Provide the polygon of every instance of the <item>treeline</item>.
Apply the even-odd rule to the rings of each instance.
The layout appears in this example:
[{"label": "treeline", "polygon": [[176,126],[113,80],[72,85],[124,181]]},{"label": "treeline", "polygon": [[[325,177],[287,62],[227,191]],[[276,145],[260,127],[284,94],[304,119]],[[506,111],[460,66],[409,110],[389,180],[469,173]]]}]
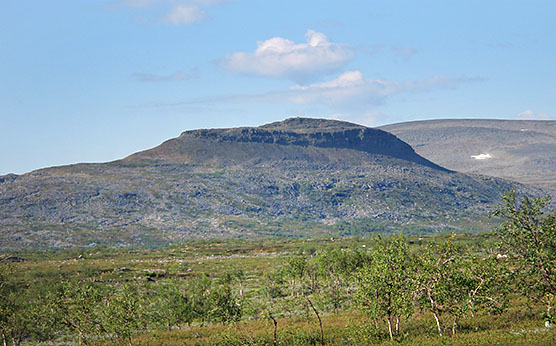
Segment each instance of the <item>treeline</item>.
[{"label": "treeline", "polygon": [[356,309],[368,316],[367,332],[382,333],[388,338],[403,337],[404,326],[418,314],[430,316],[430,322],[440,335],[457,332],[462,320],[498,314],[506,309],[513,295],[518,294],[545,307],[543,317],[547,323],[554,323],[553,308],[556,291],[556,213],[547,211],[548,199],[522,198],[518,200],[513,192],[504,196],[504,203],[494,213],[505,220],[496,232],[499,243],[498,247],[476,249],[456,244],[453,237],[443,241],[432,241],[423,245],[411,244],[401,234],[387,238],[377,238],[372,247],[347,249],[331,248],[313,249],[301,252],[267,270],[264,276],[254,280],[245,272],[231,268],[216,277],[193,275],[183,278],[156,278],[156,271],[153,278],[120,282],[103,281],[93,278],[82,280],[37,280],[29,283],[15,278],[18,265],[0,264],[0,329],[4,345],[77,338],[86,345],[107,341],[133,343],[135,335],[159,330],[168,330],[212,323],[228,324],[242,320],[266,318],[274,324],[274,344],[279,333],[278,318],[312,314],[319,321],[320,343],[325,343],[322,314]]}]

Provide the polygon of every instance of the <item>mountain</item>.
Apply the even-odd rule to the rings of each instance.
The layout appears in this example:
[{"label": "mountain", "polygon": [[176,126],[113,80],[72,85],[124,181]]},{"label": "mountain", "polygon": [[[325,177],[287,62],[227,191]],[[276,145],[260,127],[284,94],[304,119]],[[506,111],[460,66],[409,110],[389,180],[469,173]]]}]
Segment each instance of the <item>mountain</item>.
[{"label": "mountain", "polygon": [[556,191],[556,121],[496,120],[465,119],[467,120],[438,120],[407,122],[384,126],[380,128],[392,133],[412,146],[418,154],[446,168],[466,173],[476,173],[513,180],[526,184],[530,184],[554,191]]},{"label": "mountain", "polygon": [[534,193],[539,191],[506,180],[458,173],[442,168],[419,155],[406,143],[386,131],[333,120],[294,118],[254,128],[215,129],[187,131],[155,148],[134,154],[121,160],[98,164],[80,164],[42,169],[25,174],[0,176],[0,248],[34,248],[84,246],[96,244],[115,246],[157,246],[194,238],[220,237],[365,235],[402,230],[409,234],[444,231],[478,231],[490,227],[485,215],[499,199],[501,193],[513,187],[523,192]]},{"label": "mountain", "polygon": [[178,138],[172,139],[155,148],[129,156],[122,161],[126,163],[155,164],[159,163],[182,164],[190,164],[219,167],[259,165],[264,162],[295,161],[328,164],[339,163],[357,165],[361,164],[361,155],[372,154],[401,159],[440,170],[444,169],[416,154],[411,146],[387,132],[341,121],[303,118],[292,118],[281,122],[277,122],[254,128],[250,127],[223,129],[208,129],[183,132]]}]

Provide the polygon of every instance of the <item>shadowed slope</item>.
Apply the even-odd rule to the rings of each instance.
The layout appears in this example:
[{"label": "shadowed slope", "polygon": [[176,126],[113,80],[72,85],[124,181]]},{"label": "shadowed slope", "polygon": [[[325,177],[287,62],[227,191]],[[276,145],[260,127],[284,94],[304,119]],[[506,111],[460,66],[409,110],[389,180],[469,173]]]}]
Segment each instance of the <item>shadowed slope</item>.
[{"label": "shadowed slope", "polygon": [[364,164],[357,152],[382,155],[412,162],[437,169],[443,168],[421,157],[407,144],[388,132],[346,122],[332,120],[301,118],[292,118],[283,121],[257,127],[245,127],[241,128],[196,130],[183,132],[179,137],[165,142],[158,147],[132,155],[123,161],[127,163],[138,163],[143,162],[207,164],[223,166],[240,164],[246,165],[272,161],[297,160],[312,162],[327,162],[334,163],[351,161],[351,164]]}]

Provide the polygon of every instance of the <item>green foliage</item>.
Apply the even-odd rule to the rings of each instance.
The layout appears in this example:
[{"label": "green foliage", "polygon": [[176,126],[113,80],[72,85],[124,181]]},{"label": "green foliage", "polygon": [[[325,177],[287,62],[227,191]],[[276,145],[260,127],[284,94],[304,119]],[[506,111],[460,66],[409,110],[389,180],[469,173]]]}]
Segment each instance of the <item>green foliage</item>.
[{"label": "green foliage", "polygon": [[51,342],[56,339],[59,333],[63,328],[63,323],[64,319],[61,313],[60,302],[62,288],[59,284],[47,282],[40,282],[30,287],[26,292],[26,301],[28,317],[30,321],[29,326],[29,336],[33,339],[40,341]]},{"label": "green foliage", "polygon": [[519,199],[513,190],[503,196],[503,203],[494,211],[494,215],[503,218],[504,222],[497,228],[496,233],[501,241],[501,246],[507,256],[511,259],[517,274],[521,279],[518,284],[524,295],[532,299],[540,301],[546,305],[545,318],[554,324],[556,317],[552,312],[556,296],[556,210],[550,211],[548,209],[550,198],[531,198],[525,195]]},{"label": "green foliage", "polygon": [[170,330],[174,327],[179,326],[185,323],[189,325],[192,323],[195,317],[195,308],[191,294],[181,287],[179,282],[175,280],[170,280],[167,282],[160,285],[154,295],[150,295],[149,298],[156,302],[154,312],[156,320],[160,322],[162,326]]},{"label": "green foliage", "polygon": [[[528,271],[519,269],[517,258],[496,258],[493,235],[468,235],[410,237],[295,240],[267,239],[250,241],[222,240],[199,241],[159,250],[123,249],[90,249],[86,251],[25,253],[26,261],[10,264],[0,263],[0,325],[8,343],[31,345],[35,343],[105,345],[123,342],[144,345],[220,344],[278,344],[283,345],[320,344],[322,335],[328,344],[377,344],[389,342],[388,316],[394,339],[402,344],[443,344],[464,340],[474,345],[472,335],[479,335],[490,343],[508,343],[526,334],[539,333],[538,337],[526,340],[545,340],[544,333],[552,333],[550,328],[536,330],[546,301],[535,299],[526,307],[515,289],[531,279]],[[458,331],[458,337],[438,336],[438,325],[444,330]]]},{"label": "green foliage", "polygon": [[210,308],[208,297],[210,292],[211,282],[207,277],[203,276],[197,276],[188,280],[187,293],[190,300],[191,308],[191,321],[195,320],[199,320],[203,323],[209,320],[208,312]]},{"label": "green foliage", "polygon": [[442,328],[440,320],[442,313],[454,314],[454,324],[459,315],[464,313],[466,294],[468,283],[464,274],[464,271],[460,270],[463,256],[461,249],[453,245],[453,238],[450,238],[448,241],[430,244],[419,258],[421,271],[419,277],[421,292],[421,304],[433,314],[436,322],[439,334],[442,335]]},{"label": "green foliage", "polygon": [[[380,319],[385,318],[387,322],[390,338],[399,333],[399,320],[401,316],[410,316],[413,308],[412,300],[416,285],[416,280],[414,266],[415,261],[409,250],[409,246],[403,236],[399,235],[388,239],[379,238],[371,256],[369,264],[364,266],[357,274],[359,285],[357,296],[363,311],[372,319]],[[398,322],[394,330],[394,318]]]},{"label": "green foliage", "polygon": [[463,267],[463,270],[467,269],[466,273],[468,285],[468,306],[469,312],[473,315],[482,311],[490,315],[503,313],[507,308],[510,295],[513,289],[512,287],[515,277],[511,273],[506,262],[501,259],[498,259],[492,255],[486,258],[482,258],[474,255],[468,255],[467,259],[467,267]]},{"label": "green foliage", "polygon": [[210,320],[224,324],[237,321],[241,318],[242,310],[241,302],[232,289],[229,283],[224,282],[216,285],[211,288],[207,298],[209,307],[208,314]]},{"label": "green foliage", "polygon": [[303,294],[303,280],[307,272],[307,258],[302,254],[290,258],[285,264],[284,268],[284,272],[285,276],[289,278],[290,293],[292,297],[299,296]]},{"label": "green foliage", "polygon": [[98,286],[91,283],[68,282],[63,285],[61,292],[59,309],[63,324],[67,327],[70,332],[77,333],[81,341],[87,346],[90,337],[100,334],[103,330],[101,322],[101,311],[99,307],[103,298],[103,294]]},{"label": "green foliage", "polygon": [[11,340],[14,346],[20,345],[23,338],[27,334],[29,320],[27,316],[27,310],[28,306],[25,300],[25,296],[20,293],[25,289],[20,285],[22,284],[13,279],[14,269],[11,265],[0,263],[0,329],[4,344]]},{"label": "green foliage", "polygon": [[132,343],[132,336],[139,331],[145,329],[146,325],[146,301],[144,301],[143,288],[134,284],[126,283],[112,295],[104,299],[104,304],[102,314],[104,327],[107,332],[111,333],[119,338],[127,340],[130,346]]},{"label": "green foliage", "polygon": [[316,264],[321,281],[320,292],[326,304],[332,307],[332,310],[336,313],[350,301],[351,293],[350,287],[352,275],[369,260],[367,255],[358,250],[343,251],[337,248],[327,248],[315,257]]}]

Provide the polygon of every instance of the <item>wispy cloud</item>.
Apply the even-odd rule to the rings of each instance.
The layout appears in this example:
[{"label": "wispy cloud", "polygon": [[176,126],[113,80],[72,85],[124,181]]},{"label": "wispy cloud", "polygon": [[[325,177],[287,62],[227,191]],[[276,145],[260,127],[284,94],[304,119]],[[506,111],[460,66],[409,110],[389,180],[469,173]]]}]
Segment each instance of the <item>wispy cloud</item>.
[{"label": "wispy cloud", "polygon": [[374,44],[370,45],[363,45],[359,46],[356,48],[358,52],[364,54],[368,56],[372,56],[384,50],[386,47],[385,45],[377,44]]},{"label": "wispy cloud", "polygon": [[311,26],[327,30],[332,30],[345,27],[344,23],[338,20],[332,18],[328,18],[326,19],[317,21],[311,24]]},{"label": "wispy cloud", "polygon": [[115,0],[109,3],[111,6],[125,7],[143,11],[150,9],[155,9],[158,13],[162,12],[164,14],[159,18],[162,20],[177,25],[190,25],[200,22],[206,18],[207,16],[202,7],[207,7],[217,5],[225,2],[228,0]]},{"label": "wispy cloud", "polygon": [[230,0],[194,0],[194,2],[205,5],[213,5],[222,4],[227,2]]},{"label": "wispy cloud", "polygon": [[551,118],[548,114],[540,112],[540,113],[535,112],[531,109],[527,109],[519,113],[515,116],[515,119],[524,120],[550,120]]},{"label": "wispy cloud", "polygon": [[256,102],[283,102],[301,105],[314,104],[327,105],[333,108],[342,109],[382,104],[390,96],[406,93],[417,93],[440,89],[447,89],[454,88],[462,84],[482,81],[482,78],[476,78],[460,77],[452,78],[444,76],[435,76],[421,80],[395,81],[365,78],[359,70],[345,72],[333,80],[306,85],[295,85],[286,90],[270,92],[259,94],[233,95],[192,100],[181,104],[243,103]]},{"label": "wispy cloud", "polygon": [[258,43],[254,53],[237,52],[228,56],[222,61],[222,65],[231,71],[241,73],[263,76],[289,79],[299,83],[310,80],[322,75],[337,71],[353,58],[354,54],[353,50],[346,44],[331,42],[326,35],[309,29],[305,35],[306,43],[297,43],[281,37],[275,37]]},{"label": "wispy cloud", "polygon": [[292,102],[304,104],[321,102],[333,105],[340,105],[348,103],[369,104],[380,104],[389,96],[402,93],[410,93],[423,92],[435,89],[453,88],[459,84],[481,80],[477,78],[468,78],[464,77],[452,78],[441,76],[435,76],[425,79],[399,82],[379,79],[373,79],[365,78],[359,70],[345,72],[336,79],[327,82],[312,84],[307,86],[297,85],[290,88]]},{"label": "wispy cloud", "polygon": [[406,61],[412,57],[420,51],[413,47],[405,45],[397,45],[375,44],[371,44],[369,45],[363,45],[357,47],[357,51],[361,53],[369,56],[373,56],[382,53],[390,53],[393,57],[395,61],[401,60]]},{"label": "wispy cloud", "polygon": [[327,117],[336,120],[341,120],[355,123],[367,126],[375,126],[385,117],[381,112],[374,110],[370,111],[366,111],[353,113],[336,113]]},{"label": "wispy cloud", "polygon": [[129,7],[136,8],[147,8],[155,6],[160,4],[164,2],[165,1],[157,0],[120,0],[118,1],[113,1],[112,4]]},{"label": "wispy cloud", "polygon": [[137,72],[132,75],[135,79],[141,82],[152,82],[175,81],[180,81],[198,78],[198,72],[195,68],[191,73],[177,72],[169,74],[163,74],[143,73]]},{"label": "wispy cloud", "polygon": [[227,2],[229,0],[114,0],[110,2],[112,5],[116,5],[137,8],[147,8],[165,5],[176,6],[180,5],[195,4],[205,5],[208,6],[220,4]]},{"label": "wispy cloud", "polygon": [[171,12],[166,15],[166,19],[170,22],[174,24],[184,24],[189,25],[200,21],[205,18],[205,12],[196,6],[189,5],[187,6],[182,5],[176,6],[171,10]]},{"label": "wispy cloud", "polygon": [[400,58],[405,61],[409,60],[410,58],[418,52],[418,50],[412,47],[403,45],[395,45],[397,46],[392,46],[391,49],[392,53],[398,58]]}]

